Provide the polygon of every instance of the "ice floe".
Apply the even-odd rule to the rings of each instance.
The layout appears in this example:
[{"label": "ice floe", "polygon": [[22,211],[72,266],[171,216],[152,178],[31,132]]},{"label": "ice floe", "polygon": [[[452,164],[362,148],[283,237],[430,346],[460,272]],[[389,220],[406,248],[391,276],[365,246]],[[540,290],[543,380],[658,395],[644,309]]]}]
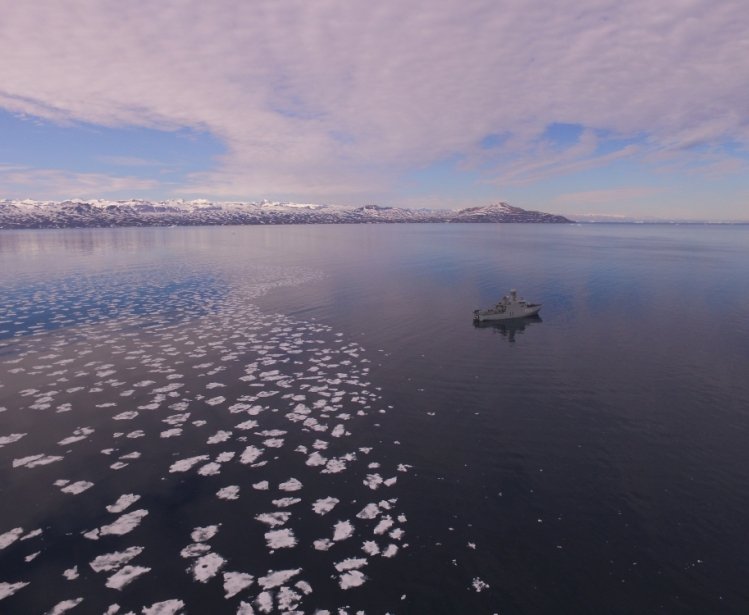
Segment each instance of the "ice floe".
[{"label": "ice floe", "polygon": [[292,530],[288,528],[276,530],[271,530],[265,533],[268,548],[272,550],[283,548],[289,548],[293,547],[297,544],[297,540]]},{"label": "ice floe", "polygon": [[484,581],[478,577],[475,577],[472,581],[472,587],[477,593],[489,588],[489,584]]},{"label": "ice floe", "polygon": [[240,572],[224,572],[223,577],[224,581],[223,586],[225,593],[225,598],[231,598],[243,590],[251,585],[254,581],[253,575]]},{"label": "ice floe", "polygon": [[182,611],[185,607],[185,603],[179,599],[171,599],[161,602],[155,603],[149,607],[144,607],[142,611],[143,615],[176,615]]},{"label": "ice floe", "polygon": [[18,582],[14,583],[0,582],[0,600],[8,597],[13,595],[19,590],[25,587],[30,584],[27,582]]},{"label": "ice floe", "polygon": [[239,486],[235,485],[231,485],[220,489],[216,494],[218,498],[226,500],[235,500],[239,498]]},{"label": "ice floe", "polygon": [[60,456],[40,454],[36,454],[13,460],[12,465],[13,468],[22,467],[33,468],[39,466],[48,465],[48,464],[61,461],[64,457]]},{"label": "ice floe", "polygon": [[169,471],[170,473],[179,472],[185,472],[191,469],[196,464],[209,459],[208,455],[200,455],[188,458],[175,462],[170,466]]},{"label": "ice floe", "polygon": [[296,491],[302,489],[302,483],[298,479],[292,478],[279,484],[279,489],[283,491],[291,492]]},{"label": "ice floe", "polygon": [[88,481],[77,481],[62,488],[61,492],[69,494],[77,495],[83,492],[92,487],[95,483]]},{"label": "ice floe", "polygon": [[[55,570],[67,578],[72,596],[89,596],[103,586],[137,596],[145,584],[136,579],[150,572],[154,580],[164,578],[179,560],[183,583],[199,583],[207,595],[223,584],[222,596],[243,598],[229,608],[240,613],[305,612],[312,585],[299,579],[302,563],[329,567],[329,590],[355,588],[365,582],[366,557],[394,557],[403,534],[404,515],[397,513],[395,499],[367,503],[372,489],[395,488],[394,466],[377,458],[375,447],[350,444],[365,416],[386,411],[378,405],[378,388],[368,381],[365,350],[321,323],[296,321],[280,314],[264,314],[252,304],[252,297],[280,283],[298,283],[299,279],[279,271],[278,276],[257,286],[230,287],[220,300],[205,299],[199,284],[193,288],[197,301],[171,299],[129,312],[122,301],[119,316],[93,319],[85,301],[80,302],[79,324],[39,338],[32,335],[17,340],[19,362],[11,364],[26,381],[10,393],[20,410],[46,412],[45,429],[17,428],[0,439],[0,445],[18,453],[6,465],[26,469],[57,463],[56,487],[69,498],[51,489],[60,506],[81,510],[78,530],[61,539],[54,530],[44,537],[70,549],[71,557]],[[140,608],[139,612],[157,615],[181,612],[190,606],[175,598]],[[85,565],[98,574],[86,573],[72,557],[82,536],[96,541]],[[46,541],[20,554],[19,565],[43,560],[52,552]],[[0,548],[41,534],[40,528],[25,535],[20,527],[0,535]],[[192,543],[179,543],[170,554],[171,536],[182,528],[183,516],[190,519]],[[142,296],[142,285],[111,289],[114,300]],[[81,477],[90,448],[110,456]],[[21,590],[30,579],[19,573],[18,583],[0,583],[0,590],[9,594]],[[144,508],[127,512],[143,496],[153,514]],[[101,292],[91,285],[83,290],[93,296]],[[125,610],[113,603],[108,615]],[[373,537],[377,540],[347,540],[354,536]],[[274,572],[272,561],[289,568]],[[334,509],[342,521],[325,517]],[[110,471],[118,471],[117,480],[106,480]],[[46,427],[50,420],[60,418],[54,429]],[[396,470],[404,473],[410,466],[400,463]],[[222,536],[212,541],[223,522]],[[331,612],[349,613],[349,606]],[[137,440],[139,450],[127,450]]]},{"label": "ice floe", "polygon": [[198,558],[190,570],[191,570],[194,579],[205,584],[210,578],[214,577],[227,561],[219,555],[211,552]]},{"label": "ice floe", "polygon": [[334,529],[333,541],[337,542],[338,541],[344,540],[352,536],[354,532],[354,527],[351,522],[346,520],[347,521],[340,521],[335,524]]},{"label": "ice floe", "polygon": [[120,496],[114,504],[105,506],[108,512],[117,514],[125,510],[132,504],[139,500],[141,496],[136,494],[128,493]]},{"label": "ice floe", "polygon": [[266,575],[259,578],[258,581],[259,585],[265,590],[272,589],[285,584],[294,577],[301,573],[302,568],[298,568],[294,569],[290,569],[275,571],[268,571]]},{"label": "ice floe", "polygon": [[27,435],[27,433],[13,433],[6,436],[0,436],[0,447],[7,446],[5,445],[11,444],[18,441]]},{"label": "ice floe", "polygon": [[219,525],[211,525],[209,526],[201,527],[197,527],[191,532],[191,537],[194,542],[204,542],[209,540],[217,534],[219,530]]},{"label": "ice floe", "polygon": [[102,572],[115,570],[127,563],[138,555],[143,551],[143,547],[134,546],[120,552],[114,552],[98,556],[88,564],[96,572]]},{"label": "ice floe", "polygon": [[262,513],[255,516],[255,519],[272,527],[283,525],[288,521],[291,516],[291,512],[273,512],[271,513]]},{"label": "ice floe", "polygon": [[87,538],[93,539],[97,539],[101,536],[108,535],[123,535],[129,533],[139,525],[144,517],[148,515],[148,510],[140,509],[123,515],[110,524],[104,525],[97,529],[91,531],[84,534]]},{"label": "ice floe", "polygon": [[120,590],[142,575],[147,573],[152,569],[147,567],[137,566],[125,565],[106,580],[106,586],[110,588]]},{"label": "ice floe", "polygon": [[328,497],[324,498],[321,498],[315,501],[312,506],[314,512],[318,514],[323,515],[329,512],[338,504],[340,500],[336,498],[332,497]]},{"label": "ice floe", "polygon": [[77,597],[79,598],[65,600],[58,603],[49,611],[48,611],[46,615],[61,615],[66,612],[74,608],[80,604],[85,599],[82,597]]},{"label": "ice floe", "polygon": [[18,527],[3,533],[5,534],[0,534],[0,549],[4,549],[20,538],[23,534],[23,528]]},{"label": "ice floe", "polygon": [[366,577],[360,570],[351,570],[340,575],[339,582],[341,589],[348,589],[362,585],[366,581]]}]

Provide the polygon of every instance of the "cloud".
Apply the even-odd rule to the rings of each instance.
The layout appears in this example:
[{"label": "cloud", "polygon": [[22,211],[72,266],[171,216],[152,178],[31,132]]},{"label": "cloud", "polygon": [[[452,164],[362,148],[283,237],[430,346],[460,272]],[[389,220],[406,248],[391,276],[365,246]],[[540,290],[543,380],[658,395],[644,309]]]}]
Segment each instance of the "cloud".
[{"label": "cloud", "polygon": [[58,199],[62,195],[69,197],[96,198],[114,195],[130,196],[135,192],[154,190],[158,185],[157,181],[129,176],[116,176],[98,173],[77,173],[61,171],[56,169],[37,169],[26,167],[0,166],[0,198],[19,198]]},{"label": "cloud", "polygon": [[138,167],[161,167],[166,166],[161,161],[142,158],[134,156],[119,156],[103,155],[98,157],[99,160],[104,163],[117,166]]},{"label": "cloud", "polygon": [[653,196],[662,191],[659,187],[641,186],[627,187],[599,190],[583,191],[561,194],[554,199],[554,203],[576,205],[591,205],[596,206],[610,204],[623,204],[630,200]]},{"label": "cloud", "polygon": [[[680,0],[612,2],[585,0],[561,2],[430,0],[366,2],[300,1],[131,3],[111,0],[81,0],[62,3],[49,1],[6,3],[0,28],[4,51],[0,56],[0,107],[58,122],[85,122],[105,126],[139,126],[171,131],[185,127],[207,131],[222,141],[226,150],[214,169],[191,176],[180,192],[243,198],[280,192],[338,197],[387,191],[405,170],[457,155],[478,156],[482,139],[491,134],[508,135],[492,153],[503,161],[487,170],[487,180],[525,182],[645,153],[628,147],[601,156],[596,150],[603,132],[623,137],[645,134],[652,151],[681,150],[731,139],[749,143],[749,120],[745,110],[749,92],[746,33],[749,28],[749,13],[743,0],[684,2]],[[587,128],[580,142],[563,151],[538,143],[547,126],[554,123],[578,124]]]}]

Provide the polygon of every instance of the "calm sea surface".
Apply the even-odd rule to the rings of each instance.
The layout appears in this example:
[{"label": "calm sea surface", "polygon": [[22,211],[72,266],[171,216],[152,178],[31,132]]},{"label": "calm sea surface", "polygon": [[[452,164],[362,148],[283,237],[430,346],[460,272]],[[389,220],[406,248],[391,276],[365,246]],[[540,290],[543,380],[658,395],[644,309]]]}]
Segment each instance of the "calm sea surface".
[{"label": "calm sea surface", "polygon": [[[749,226],[535,225],[375,225],[22,231],[0,233],[0,612],[145,613],[357,612],[376,613],[749,613]],[[495,326],[473,326],[471,312],[495,302],[512,288],[542,305],[541,318]]]}]

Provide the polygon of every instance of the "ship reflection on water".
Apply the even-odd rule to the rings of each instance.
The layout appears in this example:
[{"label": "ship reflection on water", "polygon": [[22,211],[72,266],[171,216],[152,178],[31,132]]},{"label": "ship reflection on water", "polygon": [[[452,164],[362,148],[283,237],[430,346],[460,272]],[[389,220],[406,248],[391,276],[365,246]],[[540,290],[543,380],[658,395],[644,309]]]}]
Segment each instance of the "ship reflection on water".
[{"label": "ship reflection on water", "polygon": [[538,315],[528,316],[528,317],[498,321],[473,321],[473,327],[483,329],[490,329],[506,338],[509,343],[514,343],[516,334],[522,334],[526,328],[534,324],[543,322],[542,318]]}]

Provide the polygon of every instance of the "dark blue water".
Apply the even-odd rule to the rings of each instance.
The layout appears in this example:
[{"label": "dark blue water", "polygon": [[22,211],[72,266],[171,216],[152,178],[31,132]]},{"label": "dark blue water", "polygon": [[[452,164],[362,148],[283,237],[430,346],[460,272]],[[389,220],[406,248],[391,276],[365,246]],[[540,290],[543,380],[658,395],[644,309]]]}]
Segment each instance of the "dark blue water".
[{"label": "dark blue water", "polygon": [[[0,582],[29,583],[0,602],[10,612],[41,612],[68,598],[84,597],[77,610],[117,603],[136,611],[161,600],[181,599],[189,612],[236,612],[242,599],[262,613],[258,583],[226,599],[220,574],[233,569],[254,574],[300,567],[314,590],[300,602],[300,610],[351,608],[373,613],[744,612],[748,609],[749,538],[745,520],[749,497],[749,232],[746,226],[540,225],[384,225],[5,232],[0,239],[5,302],[1,310],[0,435],[28,434],[0,449],[1,490],[20,504],[0,511],[0,533],[44,527],[45,545],[15,538],[0,554]],[[217,450],[205,438],[240,421],[225,407],[249,392],[274,388],[273,380],[243,381],[244,366],[296,338],[299,352],[277,357],[292,390],[308,394],[302,371],[320,363],[337,393],[349,435],[337,438],[282,421],[285,408],[270,401],[258,428],[287,430],[271,464],[252,470],[232,459],[219,474],[180,480],[166,470],[173,461]],[[186,386],[173,398],[206,423],[173,438],[158,437],[171,398],[133,419],[145,434],[132,440],[142,456],[125,468],[85,476],[70,469],[102,459],[101,448],[118,446],[128,436],[106,403],[127,411],[115,389],[148,378],[163,386],[171,373]],[[299,544],[272,552],[241,523],[273,505],[245,495],[257,479],[280,482],[293,476],[303,481],[305,498],[290,518]],[[95,550],[79,533],[101,524],[102,507],[125,493],[138,493],[149,517],[131,533]],[[227,562],[206,584],[191,578],[178,551],[190,543],[190,528],[221,523],[216,550]],[[104,586],[105,576],[83,571],[94,556],[133,545],[145,547],[139,562],[150,570],[120,590]],[[367,556],[359,547],[368,530],[354,515],[363,505],[387,497],[404,535],[372,534],[379,545],[397,544],[396,557]],[[544,305],[539,319],[482,327],[472,325],[471,310],[490,305],[511,288]],[[329,522],[350,518],[357,522],[355,535],[327,552],[311,547],[325,533],[306,501],[332,495],[341,501]],[[293,450],[322,437],[331,444],[325,454],[358,452],[346,472],[322,475]],[[14,459],[59,450],[57,442],[84,424],[97,429],[84,446],[45,466],[13,466]],[[368,557],[363,585],[342,590],[334,566],[345,558]],[[54,480],[82,478],[95,484],[79,495],[60,495]],[[186,368],[202,361],[222,364],[228,368],[199,382]],[[369,471],[398,478],[386,493],[361,484]],[[67,393],[69,380],[89,364],[105,376],[88,375],[84,389]],[[236,507],[213,497],[218,486],[239,485]],[[237,458],[248,441],[235,428],[229,440]],[[82,575],[71,581],[60,576],[76,562]],[[201,388],[211,379],[225,386],[208,394]],[[165,531],[177,514],[183,533]],[[228,401],[206,406],[206,398],[219,393]],[[49,588],[43,599],[32,595],[34,586]],[[145,405],[157,394],[134,392]],[[202,335],[205,355],[193,352]],[[331,555],[350,543],[351,553]],[[69,518],[78,507],[84,520]],[[242,539],[253,549],[235,548]]]}]

